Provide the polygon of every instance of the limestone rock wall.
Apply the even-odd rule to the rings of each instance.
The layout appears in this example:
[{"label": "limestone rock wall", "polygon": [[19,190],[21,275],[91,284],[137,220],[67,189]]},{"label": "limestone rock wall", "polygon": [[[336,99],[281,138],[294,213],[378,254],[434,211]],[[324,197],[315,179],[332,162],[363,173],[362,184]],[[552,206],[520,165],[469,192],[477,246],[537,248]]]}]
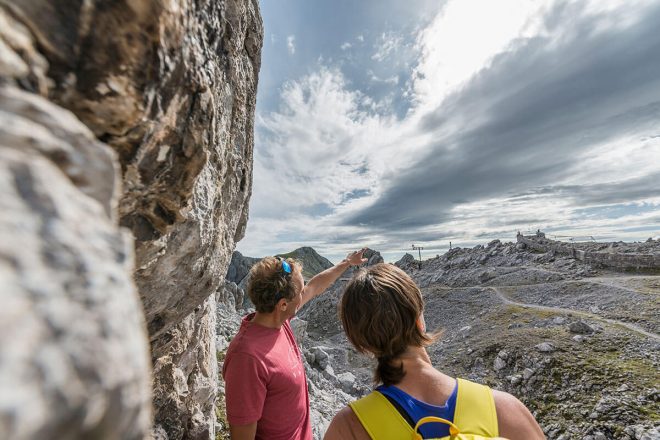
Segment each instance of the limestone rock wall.
[{"label": "limestone rock wall", "polygon": [[155,420],[155,438],[215,439],[215,420],[214,407],[217,391],[218,365],[216,355],[215,333],[216,329],[216,307],[215,294],[211,296],[181,323],[168,331],[165,337],[159,338],[157,344],[164,344],[156,349],[167,354],[157,359],[154,366],[154,403],[157,410]]},{"label": "limestone rock wall", "polygon": [[128,232],[119,228],[114,214],[119,192],[120,177],[113,151],[98,141],[74,115],[39,96],[2,84],[0,93],[0,284],[0,439],[143,438],[151,426],[151,389],[149,348],[142,309],[132,275],[134,264],[133,242]]},{"label": "limestone rock wall", "polygon": [[[104,236],[109,242],[122,243],[115,219],[130,230],[135,241],[135,278],[147,327],[154,371],[156,433],[163,438],[210,438],[213,434],[214,377],[208,366],[215,361],[213,332],[203,328],[213,325],[207,298],[221,285],[234,245],[245,233],[252,179],[253,123],[263,30],[257,0],[127,0],[111,2],[103,0],[0,0],[0,82],[10,93],[18,88],[53,104],[51,116],[63,111],[85,129],[86,139],[104,151],[115,150],[109,154],[112,174],[119,170],[123,190],[118,193],[119,179],[109,178],[104,167],[78,143],[70,143],[72,168],[59,152],[36,152],[58,165],[81,194],[103,206],[98,227],[104,222],[114,226],[114,236]],[[171,393],[165,387],[183,382],[188,386]],[[13,110],[3,98],[0,109],[11,114]],[[42,139],[25,141],[38,151]],[[187,422],[178,427],[166,421],[179,419]],[[13,137],[5,142],[17,150]]]}]

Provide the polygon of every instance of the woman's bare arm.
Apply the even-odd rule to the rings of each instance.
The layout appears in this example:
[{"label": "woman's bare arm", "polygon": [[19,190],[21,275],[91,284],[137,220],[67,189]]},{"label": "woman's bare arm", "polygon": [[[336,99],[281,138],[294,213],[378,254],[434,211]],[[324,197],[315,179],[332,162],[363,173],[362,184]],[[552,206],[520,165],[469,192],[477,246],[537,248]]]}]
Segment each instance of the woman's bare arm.
[{"label": "woman's bare arm", "polygon": [[324,437],[324,440],[370,440],[370,437],[350,407],[345,407],[334,417]]},{"label": "woman's bare arm", "polygon": [[545,436],[543,432],[533,416],[523,403],[519,401],[516,397],[504,392],[493,390],[499,428],[499,435],[511,440],[545,440]]}]

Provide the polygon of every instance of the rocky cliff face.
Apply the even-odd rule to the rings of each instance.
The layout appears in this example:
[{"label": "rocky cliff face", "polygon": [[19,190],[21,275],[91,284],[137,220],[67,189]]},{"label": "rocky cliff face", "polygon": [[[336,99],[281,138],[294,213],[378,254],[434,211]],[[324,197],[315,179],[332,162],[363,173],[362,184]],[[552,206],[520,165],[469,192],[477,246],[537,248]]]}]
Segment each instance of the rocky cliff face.
[{"label": "rocky cliff face", "polygon": [[238,285],[247,276],[252,266],[258,262],[260,258],[247,257],[242,255],[239,251],[234,251],[232,255],[231,261],[227,271],[226,278],[225,276],[226,281],[232,282]]},{"label": "rocky cliff face", "polygon": [[[143,325],[145,319],[154,367],[156,434],[162,438],[209,438],[213,436],[213,401],[215,397],[214,308],[212,295],[220,285],[236,241],[244,235],[252,178],[253,122],[263,29],[256,0],[196,1],[7,0],[0,3],[0,66],[3,163],[7,188],[13,188],[15,199],[3,199],[3,231],[15,238],[29,230],[7,215],[14,206],[35,224],[29,237],[41,246],[54,245],[54,250],[40,251],[56,282],[38,284],[72,295],[67,273],[80,281],[79,310],[66,312],[72,329],[58,330],[45,315],[39,317],[55,336],[75,330],[74,319],[88,310],[91,322],[98,303],[107,306],[119,301],[126,312],[119,316],[108,313],[99,321],[98,349],[107,343],[119,352],[140,352],[128,363],[125,354],[96,359],[112,372],[134,366],[133,370],[108,382],[93,379],[102,369],[93,363],[71,372],[71,381],[88,379],[101,395],[116,389],[117,396],[91,403],[85,401],[86,388],[78,389],[79,401],[71,400],[69,384],[57,388],[71,407],[62,406],[43,413],[43,422],[30,428],[38,432],[68,417],[80,418],[80,427],[71,422],[64,438],[78,436],[97,425],[106,427],[98,437],[136,438],[145,434],[149,424],[148,391],[143,385],[149,378]],[[36,258],[40,247],[21,249],[19,240],[4,241],[2,280],[18,279],[17,291],[26,300],[8,311],[13,318],[42,308],[40,301],[51,301],[55,294],[32,296],[33,271],[27,272],[15,255]],[[71,348],[52,336],[37,334],[34,344],[51,344],[69,357]],[[94,260],[104,267],[105,283],[85,281]],[[32,393],[46,397],[51,381],[66,375],[53,373],[44,377],[43,387],[31,383]],[[135,241],[135,271],[132,275],[132,244],[124,240],[116,221],[130,230]],[[11,357],[0,362],[2,381],[17,364]],[[78,221],[62,221],[75,204],[80,203]],[[2,400],[0,410],[9,413],[16,403]],[[14,353],[27,363],[37,362],[26,353]],[[78,257],[58,262],[58,251]],[[135,301],[133,274],[143,309]],[[126,324],[116,335],[112,332],[118,321]],[[64,234],[54,242],[46,232]],[[64,301],[56,311],[69,310]]]},{"label": "rocky cliff face", "polygon": [[0,439],[60,438],[142,438],[151,426],[150,361],[148,343],[141,306],[132,277],[134,252],[131,236],[117,225],[115,208],[117,203],[120,177],[112,150],[98,141],[74,115],[40,96],[2,85],[0,91],[0,231],[0,389]]}]

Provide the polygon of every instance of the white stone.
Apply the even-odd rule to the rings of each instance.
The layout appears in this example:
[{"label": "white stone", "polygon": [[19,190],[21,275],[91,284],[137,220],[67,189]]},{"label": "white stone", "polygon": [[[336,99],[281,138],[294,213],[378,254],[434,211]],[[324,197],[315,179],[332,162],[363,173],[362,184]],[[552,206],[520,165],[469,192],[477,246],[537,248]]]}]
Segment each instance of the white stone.
[{"label": "white stone", "polygon": [[494,361],[493,367],[495,371],[499,371],[505,368],[507,364],[506,365],[506,361],[499,357],[496,357]]},{"label": "white stone", "polygon": [[535,347],[538,351],[547,353],[552,352],[556,350],[555,346],[551,343],[547,342],[543,342],[535,346]]}]

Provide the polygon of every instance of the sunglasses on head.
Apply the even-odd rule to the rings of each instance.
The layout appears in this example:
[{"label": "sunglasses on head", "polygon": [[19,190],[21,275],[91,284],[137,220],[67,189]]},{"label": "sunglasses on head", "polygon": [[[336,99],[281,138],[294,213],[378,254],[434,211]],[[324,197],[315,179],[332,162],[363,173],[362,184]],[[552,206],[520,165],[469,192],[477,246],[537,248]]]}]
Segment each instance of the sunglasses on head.
[{"label": "sunglasses on head", "polygon": [[286,275],[290,275],[292,271],[290,264],[287,261],[280,257],[276,257],[278,260],[279,261],[281,262],[282,270]]},{"label": "sunglasses on head", "polygon": [[280,260],[282,263],[282,271],[285,273],[290,275],[291,273],[291,266],[290,264],[285,261],[287,260],[280,259]]},{"label": "sunglasses on head", "polygon": [[[285,279],[286,278],[291,275],[292,271],[290,264],[280,257],[276,257],[281,264],[282,268],[282,272],[284,272]],[[277,292],[275,295],[275,302],[277,303],[280,299],[284,298],[284,296],[281,292]]]}]

